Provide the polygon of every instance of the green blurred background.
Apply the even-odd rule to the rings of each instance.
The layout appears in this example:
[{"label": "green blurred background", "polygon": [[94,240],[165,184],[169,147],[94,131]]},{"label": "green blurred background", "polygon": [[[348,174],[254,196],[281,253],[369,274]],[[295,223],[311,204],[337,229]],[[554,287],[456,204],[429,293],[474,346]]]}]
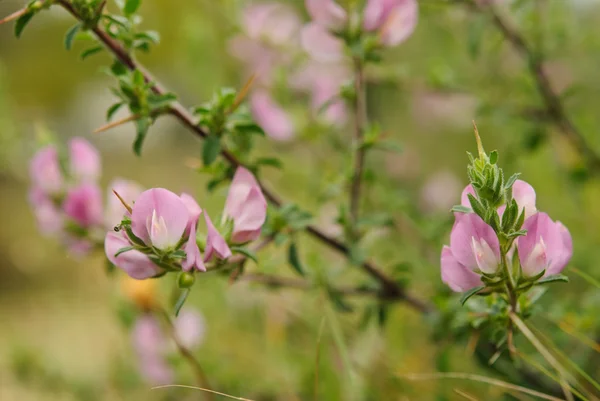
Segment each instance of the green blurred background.
[{"label": "green blurred background", "polygon": [[[104,161],[103,184],[118,176],[136,180],[144,185],[191,191],[213,216],[219,213],[227,189],[207,194],[205,178],[184,165],[185,159],[200,157],[200,142],[167,116],[152,127],[141,159],[129,150],[135,134],[131,125],[93,136],[92,130],[104,123],[105,110],[112,104],[111,80],[100,70],[111,61],[105,53],[81,62],[77,55],[82,43],[69,53],[61,44],[65,32],[74,22],[59,9],[36,16],[19,41],[13,37],[11,24],[0,26],[0,345],[0,400],[202,400],[202,394],[187,389],[153,390],[137,375],[118,278],[105,273],[102,254],[79,260],[67,255],[57,243],[38,235],[27,201],[27,163],[36,148],[39,132],[51,132],[60,140],[82,135],[99,147]],[[369,114],[404,147],[401,153],[373,153],[368,162],[365,210],[391,212],[395,227],[372,231],[364,246],[382,266],[400,266],[400,275],[412,292],[448,311],[457,308],[458,302],[440,282],[438,257],[452,222],[449,211],[466,183],[466,151],[474,149],[471,120],[476,119],[487,149],[497,148],[506,173],[520,172],[537,189],[538,207],[569,227],[576,245],[571,266],[599,278],[600,177],[591,177],[559,131],[532,115],[542,105],[525,64],[506,44],[487,19],[472,15],[459,5],[433,0],[420,2],[420,19],[416,32],[406,43],[385,53],[385,63],[369,71]],[[225,278],[207,274],[195,285],[191,303],[205,315],[208,336],[196,354],[216,390],[257,400],[312,400],[318,332],[325,300],[319,291],[272,290],[242,282],[230,286]],[[412,383],[397,377],[396,373],[465,371],[494,375],[471,355],[464,338],[456,339],[449,333],[435,337],[435,323],[402,304],[389,307],[385,325],[361,324],[361,309],[371,301],[351,299],[356,312],[337,314],[356,374],[348,377],[327,324],[320,345],[319,379],[321,400],[462,400],[453,390],[462,389],[482,400],[515,399],[483,384],[444,381]],[[139,59],[186,105],[200,104],[221,86],[242,86],[241,66],[227,53],[227,41],[237,32],[241,0],[147,0],[142,5],[143,27],[161,32],[161,44]],[[600,151],[598,96],[600,92],[600,2],[556,0],[511,3],[502,10],[548,58],[546,66],[555,90],[561,92],[569,114],[594,148]],[[286,169],[267,171],[268,185],[312,212],[325,229],[336,234],[335,211],[342,198],[339,184],[349,156],[339,145],[350,144],[351,130],[324,134],[313,130],[286,144],[261,141],[260,154],[281,156]],[[594,338],[599,328],[600,296],[597,289],[566,268],[572,284],[553,286],[542,301],[543,307],[533,322],[594,377],[600,375],[598,355],[563,330],[566,325],[587,338]],[[300,237],[301,256],[310,270],[333,277],[340,283],[361,283],[365,278],[342,259],[308,238]],[[250,270],[293,276],[286,263],[285,248],[262,251],[259,264]],[[0,0],[0,17],[22,7],[22,1]],[[193,379],[183,362],[177,362],[178,383],[193,384]],[[161,282],[165,295],[173,283],[169,277]],[[302,1],[287,1],[302,13]]]}]

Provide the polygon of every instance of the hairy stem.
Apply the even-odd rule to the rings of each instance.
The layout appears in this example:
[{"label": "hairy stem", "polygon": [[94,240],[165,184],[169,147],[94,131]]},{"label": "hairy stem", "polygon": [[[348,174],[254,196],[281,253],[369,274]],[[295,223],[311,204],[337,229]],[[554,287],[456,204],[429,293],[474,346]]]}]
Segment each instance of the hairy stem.
[{"label": "hairy stem", "polygon": [[354,112],[355,116],[354,137],[355,154],[354,161],[354,166],[350,194],[350,215],[352,230],[355,232],[358,219],[361,199],[362,176],[363,176],[366,151],[363,145],[364,139],[364,132],[367,122],[366,96],[366,92],[364,74],[364,66],[362,61],[357,59],[354,63],[354,69],[355,73],[354,82],[355,89]]}]

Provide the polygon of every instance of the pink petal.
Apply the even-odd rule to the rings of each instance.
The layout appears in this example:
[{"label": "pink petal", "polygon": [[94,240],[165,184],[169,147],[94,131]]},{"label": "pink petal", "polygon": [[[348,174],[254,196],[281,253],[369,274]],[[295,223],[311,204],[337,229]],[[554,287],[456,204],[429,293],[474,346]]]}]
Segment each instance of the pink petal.
[{"label": "pink petal", "polygon": [[557,221],[555,224],[558,231],[562,240],[562,248],[561,246],[555,257],[556,260],[549,267],[546,274],[548,275],[559,274],[569,262],[572,256],[573,252],[573,247],[572,238],[568,230],[561,222]]},{"label": "pink petal", "polygon": [[165,358],[164,351],[167,340],[161,329],[160,323],[153,315],[144,315],[137,320],[132,331],[132,343],[137,355],[140,371],[145,380],[155,385],[170,384],[174,379],[174,373]]},{"label": "pink petal", "polygon": [[35,154],[30,163],[30,177],[34,186],[35,187],[49,194],[55,194],[59,193],[63,190],[64,180],[59,162],[57,150],[54,146],[50,145],[40,150]]},{"label": "pink petal", "polygon": [[473,239],[478,243],[485,243],[491,250],[498,264],[500,260],[500,251],[499,242],[496,234],[492,228],[488,225],[477,215],[473,213],[468,214],[464,214],[458,218],[451,232],[450,247],[453,255],[458,262],[470,270],[476,270],[480,268],[473,247]]},{"label": "pink petal", "polygon": [[276,140],[285,141],[291,139],[294,134],[294,126],[289,116],[280,106],[275,103],[268,92],[260,90],[252,94],[250,98],[250,105],[251,111],[257,123],[265,132],[268,136]]},{"label": "pink petal", "polygon": [[63,208],[66,215],[72,219],[81,226],[86,228],[95,225],[101,225],[103,222],[102,196],[100,188],[95,184],[87,183],[74,188],[69,191],[63,204]]},{"label": "pink petal", "polygon": [[122,179],[115,179],[109,184],[107,194],[107,206],[105,214],[105,222],[107,229],[111,229],[122,221],[123,217],[129,215],[129,214],[118,198],[114,195],[113,190],[117,192],[130,206],[133,205],[136,200],[143,191],[143,188],[137,183],[133,181]]},{"label": "pink petal", "polygon": [[132,217],[132,229],[133,233],[147,244],[152,244],[151,237],[160,238],[160,247],[171,247],[176,245],[183,236],[188,225],[189,217],[189,213],[185,203],[181,198],[172,192],[162,188],[155,188],[145,191],[140,195],[133,206]]},{"label": "pink petal", "polygon": [[124,271],[132,278],[140,280],[150,278],[162,273],[162,269],[151,261],[146,255],[136,250],[132,250],[122,253],[115,258],[115,254],[121,249],[132,245],[128,240],[123,232],[118,233],[111,231],[105,236],[105,253],[110,262]]},{"label": "pink petal", "polygon": [[367,2],[363,14],[363,28],[367,31],[372,31],[376,30],[381,27],[384,22],[387,15],[384,15],[384,11],[386,11],[386,3],[390,3],[390,1],[384,0],[367,0]]},{"label": "pink petal", "polygon": [[333,0],[305,0],[306,9],[313,21],[327,28],[335,30],[340,29],[346,24],[347,19],[347,15],[345,10]]},{"label": "pink petal", "polygon": [[229,217],[233,219],[234,223],[234,230],[232,236],[232,241],[238,243],[245,242],[254,239],[260,235],[260,230],[266,218],[267,203],[258,183],[252,174],[245,168],[239,167],[235,174],[230,187],[224,210],[224,217]]},{"label": "pink petal", "polygon": [[196,241],[196,226],[197,222],[193,222],[190,231],[188,240],[185,245],[184,249],[186,253],[186,257],[182,263],[182,269],[185,271],[189,271],[194,268],[200,271],[206,271],[206,267],[205,267],[203,262],[201,253]]},{"label": "pink petal", "polygon": [[70,152],[70,170],[72,175],[78,180],[88,182],[97,180],[101,174],[101,165],[100,156],[96,148],[85,139],[76,137],[72,139],[69,144]]},{"label": "pink petal", "polygon": [[459,263],[453,255],[450,247],[444,245],[441,255],[441,271],[442,281],[448,285],[454,292],[465,292],[472,288],[482,285],[480,276]]},{"label": "pink petal", "polygon": [[204,262],[210,261],[214,257],[216,257],[223,260],[229,258],[232,254],[230,249],[225,240],[218,231],[215,227],[207,213],[206,212],[204,216],[207,229],[207,237]]},{"label": "pink petal", "polygon": [[175,332],[181,344],[186,348],[191,350],[198,347],[203,342],[206,327],[204,319],[202,315],[196,311],[188,309],[183,309],[174,321]]},{"label": "pink petal", "polygon": [[418,18],[418,6],[416,0],[396,0],[396,6],[391,9],[389,13],[385,16],[385,20],[383,24],[380,28],[380,33],[381,43],[385,46],[392,47],[398,45],[406,40],[413,32],[416,26]]},{"label": "pink petal", "polygon": [[186,206],[190,216],[186,230],[186,234],[189,234],[192,224],[197,224],[197,223],[202,212],[201,208],[194,198],[190,195],[186,193],[182,193],[181,198]]},{"label": "pink petal", "polygon": [[469,200],[468,195],[469,194],[476,197],[476,194],[471,184],[468,184],[464,189],[461,195],[461,205],[466,207],[471,208],[471,205]]},{"label": "pink petal", "polygon": [[315,23],[310,23],[305,25],[301,32],[301,42],[304,49],[310,56],[319,61],[324,62],[334,62],[342,59],[344,46],[342,41],[331,34],[323,27]]},{"label": "pink petal", "polygon": [[243,13],[243,27],[249,37],[255,40],[266,40],[274,44],[285,44],[292,40],[300,26],[300,20],[293,9],[282,4],[274,3],[265,3],[261,4],[254,4],[247,7]]},{"label": "pink petal", "polygon": [[61,212],[54,204],[51,199],[48,198],[43,190],[34,187],[30,192],[29,197],[29,201],[37,221],[40,232],[44,235],[50,236],[59,234],[62,231],[64,222],[64,218]]},{"label": "pink petal", "polygon": [[512,190],[512,195],[516,202],[519,207],[519,211],[525,209],[525,216],[526,218],[532,215],[536,212],[536,194],[534,189],[531,185],[526,182],[521,180],[517,180],[513,185]]}]

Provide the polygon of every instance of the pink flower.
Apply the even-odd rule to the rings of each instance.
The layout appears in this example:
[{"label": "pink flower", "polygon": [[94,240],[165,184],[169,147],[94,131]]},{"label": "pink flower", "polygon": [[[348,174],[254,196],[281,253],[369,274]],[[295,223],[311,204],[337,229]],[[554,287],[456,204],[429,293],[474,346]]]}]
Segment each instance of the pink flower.
[{"label": "pink flower", "polygon": [[418,6],[416,0],[368,0],[364,11],[363,28],[367,31],[378,31],[383,45],[391,47],[399,44],[406,40],[413,32],[416,26],[418,15]]},{"label": "pink flower", "polygon": [[557,274],[561,272],[569,261],[572,255],[572,240],[569,232],[565,226],[561,223],[552,221],[546,213],[539,212],[534,214],[525,221],[522,228],[527,230],[527,234],[518,238],[517,245],[522,271],[524,276],[529,277],[535,276],[545,270],[545,276]]},{"label": "pink flower", "polygon": [[203,342],[206,329],[205,321],[201,314],[194,310],[188,309],[183,309],[174,321],[175,334],[176,334],[181,344],[188,349],[193,349],[198,347]]},{"label": "pink flower", "polygon": [[77,181],[86,182],[94,182],[101,176],[101,165],[100,156],[97,150],[86,140],[82,138],[77,137],[70,140],[69,146],[70,150],[70,173]]},{"label": "pink flower", "polygon": [[250,105],[251,111],[256,121],[270,137],[277,140],[284,141],[291,139],[294,134],[294,127],[290,117],[281,107],[274,102],[269,93],[265,90],[256,90],[250,97]]},{"label": "pink flower", "polygon": [[300,20],[293,9],[282,4],[276,3],[261,3],[248,6],[243,12],[243,27],[245,32],[251,39],[265,41],[271,44],[288,44],[294,37],[300,27]]},{"label": "pink flower", "polygon": [[105,241],[105,253],[110,262],[124,271],[132,278],[140,280],[150,278],[163,273],[163,269],[152,262],[146,255],[139,251],[135,250],[130,250],[122,253],[116,256],[120,249],[130,247],[131,243],[124,232],[116,232],[110,231],[106,234]]},{"label": "pink flower", "polygon": [[164,348],[166,340],[160,326],[160,322],[152,315],[145,315],[137,320],[132,331],[132,343],[137,355],[141,375],[150,383],[157,385],[170,384],[174,379],[174,371],[169,365],[165,357],[165,350]]},{"label": "pink flower", "polygon": [[38,226],[42,234],[49,236],[59,234],[62,230],[64,223],[64,219],[60,209],[56,207],[52,200],[47,197],[43,190],[34,187],[30,192],[29,197],[29,201],[37,221]]},{"label": "pink flower", "polygon": [[450,287],[454,292],[464,292],[469,290],[472,288],[482,285],[480,277],[475,273],[459,263],[453,255],[450,247],[444,245],[441,255],[441,271],[442,281]]},{"label": "pink flower", "polygon": [[513,184],[512,191],[512,195],[516,202],[519,207],[519,212],[521,212],[524,208],[525,212],[525,219],[531,216],[537,212],[536,205],[536,194],[534,189],[531,185],[526,182],[522,180],[518,180]]},{"label": "pink flower", "polygon": [[201,253],[196,241],[196,231],[199,218],[202,212],[201,208],[193,197],[188,194],[184,193],[180,196],[189,211],[189,217],[188,224],[186,228],[186,235],[190,235],[184,247],[186,253],[186,257],[182,264],[183,271],[189,271],[195,268],[200,271],[206,271],[206,267],[204,265]]},{"label": "pink flower", "polygon": [[139,196],[132,209],[131,226],[133,233],[139,238],[143,240],[146,245],[155,247],[162,250],[174,249],[182,238],[188,225],[190,218],[190,214],[185,203],[180,197],[168,190],[161,188],[154,188],[145,191]]},{"label": "pink flower", "polygon": [[342,41],[333,35],[323,26],[313,22],[305,25],[301,32],[301,41],[303,49],[314,59],[323,62],[333,62],[340,61],[344,55],[344,45]]},{"label": "pink flower", "polygon": [[75,221],[79,226],[86,228],[97,225],[101,225],[103,222],[102,196],[100,188],[95,184],[87,183],[74,188],[70,189],[67,194],[63,205],[63,209],[66,215]]},{"label": "pink flower", "polygon": [[138,184],[132,181],[121,179],[115,179],[108,187],[107,204],[105,214],[105,224],[108,229],[112,229],[116,225],[120,224],[124,216],[128,216],[129,212],[124,208],[120,200],[115,195],[113,191],[117,192],[125,202],[127,202],[131,206],[143,191],[143,188]]},{"label": "pink flower", "polygon": [[40,150],[35,154],[30,163],[30,177],[34,187],[48,194],[54,195],[62,192],[64,184],[64,180],[59,161],[57,149],[52,144]]},{"label": "pink flower", "polygon": [[346,23],[348,18],[345,10],[333,0],[306,0],[305,3],[306,8],[312,20],[321,25],[329,29],[336,30],[341,29]]},{"label": "pink flower", "polygon": [[477,215],[473,213],[460,215],[451,231],[450,240],[450,249],[452,254],[458,263],[470,270],[476,272],[480,271],[489,274],[495,274],[500,264],[500,248],[497,236],[493,229],[488,225]]},{"label": "pink flower", "polygon": [[213,257],[217,257],[219,259],[226,259],[230,257],[232,253],[227,243],[215,227],[207,213],[206,212],[204,216],[207,229],[207,236],[204,261],[206,262],[210,261]]},{"label": "pink flower", "polygon": [[267,203],[263,195],[260,187],[254,176],[246,169],[242,167],[238,167],[230,187],[224,210],[224,217],[233,219],[234,227],[231,239],[233,243],[243,243],[254,240],[259,237],[262,225],[264,224],[266,217]]}]

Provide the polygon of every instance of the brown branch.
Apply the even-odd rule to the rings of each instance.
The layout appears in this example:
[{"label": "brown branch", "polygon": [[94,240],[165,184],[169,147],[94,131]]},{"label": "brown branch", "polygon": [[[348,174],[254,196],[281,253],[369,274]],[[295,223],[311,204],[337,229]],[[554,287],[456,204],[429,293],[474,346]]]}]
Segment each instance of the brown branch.
[{"label": "brown branch", "polygon": [[596,173],[600,173],[600,156],[589,144],[583,135],[568,116],[560,97],[553,89],[548,76],[544,68],[542,56],[534,51],[521,33],[507,22],[498,12],[492,4],[468,0],[460,0],[468,5],[470,9],[489,15],[497,29],[502,33],[504,37],[512,46],[518,54],[525,59],[538,91],[544,103],[546,111],[546,117],[559,129],[562,134],[583,157],[590,170]]},{"label": "brown branch", "polygon": [[[404,289],[378,267],[370,262],[363,262],[362,267],[365,272],[381,283],[383,295],[390,300],[402,300],[420,312],[427,313],[433,311],[430,305],[406,293]],[[116,59],[131,70],[137,70],[141,72],[147,82],[152,82],[152,90],[157,94],[165,94],[166,92],[156,81],[152,75],[140,64],[136,62],[120,44],[99,27],[95,26],[92,30],[98,39]],[[170,113],[176,118],[187,128],[199,137],[206,138],[208,134],[196,122],[192,114],[180,103],[176,101],[171,104]],[[330,237],[315,226],[309,226],[305,229],[310,235],[342,254],[349,256],[349,248],[334,237]],[[283,203],[281,198],[259,181],[260,186],[266,198],[275,206],[279,206]],[[226,149],[222,149],[221,154],[232,166],[237,167],[243,165],[233,154]],[[64,8],[77,19],[82,20],[71,4],[65,0],[59,0],[56,2]]]}]

